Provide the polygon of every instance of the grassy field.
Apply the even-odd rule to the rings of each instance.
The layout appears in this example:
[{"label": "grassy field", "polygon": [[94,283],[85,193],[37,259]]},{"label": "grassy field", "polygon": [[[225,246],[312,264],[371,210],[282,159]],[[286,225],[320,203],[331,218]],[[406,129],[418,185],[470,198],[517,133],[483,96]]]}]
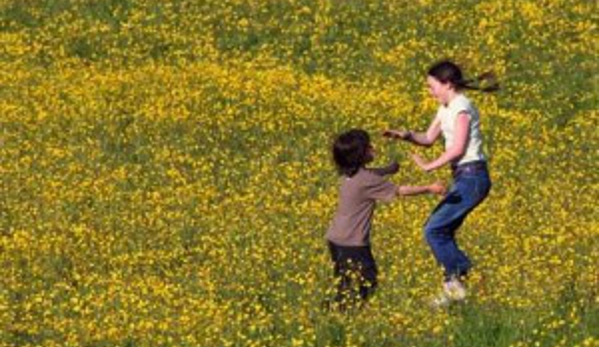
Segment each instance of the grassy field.
[{"label": "grassy field", "polygon": [[[0,346],[274,346],[382,346],[468,347],[599,346],[599,169],[599,109],[597,7],[592,0],[537,0],[381,1],[335,0],[0,0]],[[480,110],[494,186],[491,194],[460,230],[460,242],[475,262],[467,304],[444,311],[431,311],[426,304],[439,288],[440,273],[422,236],[422,225],[437,201],[434,197],[406,199],[377,207],[373,244],[380,271],[380,290],[366,309],[350,315],[323,312],[321,305],[332,289],[332,269],[323,237],[336,205],[337,177],[328,151],[334,134],[356,126],[370,131],[379,154],[376,165],[398,158],[402,166],[394,181],[401,184],[422,184],[438,179],[450,182],[448,169],[425,175],[408,157],[413,150],[430,159],[442,152],[441,144],[425,152],[385,140],[379,134],[386,128],[426,129],[437,107],[425,88],[425,71],[432,62],[449,57],[459,62],[470,76],[492,69],[499,76],[503,89],[495,95],[470,94]]]}]

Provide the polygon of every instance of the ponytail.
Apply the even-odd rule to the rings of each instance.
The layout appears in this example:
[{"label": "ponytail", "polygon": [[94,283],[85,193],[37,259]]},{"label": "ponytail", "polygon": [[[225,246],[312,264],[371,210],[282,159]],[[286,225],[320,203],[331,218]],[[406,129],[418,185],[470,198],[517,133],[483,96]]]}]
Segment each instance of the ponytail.
[{"label": "ponytail", "polygon": [[489,71],[478,76],[474,79],[461,80],[456,83],[456,87],[471,90],[475,90],[487,93],[498,91],[500,88],[495,75],[493,72]]},{"label": "ponytail", "polygon": [[475,90],[483,92],[494,92],[499,90],[499,84],[494,73],[492,72],[487,72],[478,76],[474,79],[464,79],[460,68],[454,63],[448,60],[444,60],[433,65],[428,71],[428,75],[433,77],[443,83],[451,83],[458,89],[464,89]]}]

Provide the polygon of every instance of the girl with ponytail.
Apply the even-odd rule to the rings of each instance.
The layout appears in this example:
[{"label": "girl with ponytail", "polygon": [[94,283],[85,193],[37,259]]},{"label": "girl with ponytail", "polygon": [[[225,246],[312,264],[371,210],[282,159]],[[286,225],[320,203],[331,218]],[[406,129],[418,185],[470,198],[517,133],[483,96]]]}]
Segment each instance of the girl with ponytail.
[{"label": "girl with ponytail", "polygon": [[[443,293],[432,302],[436,306],[444,306],[454,301],[464,300],[466,293],[464,280],[471,267],[471,262],[464,252],[458,248],[456,241],[456,232],[466,218],[488,195],[491,185],[487,164],[487,159],[482,148],[483,138],[479,128],[479,112],[465,94],[463,90],[476,90],[484,92],[492,92],[500,89],[492,73],[486,73],[473,80],[465,79],[460,68],[455,63],[446,60],[437,63],[428,70],[427,83],[431,94],[440,104],[436,115],[426,132],[415,132],[403,130],[385,130],[384,136],[409,142],[418,146],[430,147],[442,134],[445,140],[445,152],[430,163],[414,153],[413,158],[419,167],[427,172],[449,165],[452,171],[453,185],[444,198],[433,211],[424,227],[425,237],[436,259],[444,268]],[[483,81],[489,81],[483,86]]]}]

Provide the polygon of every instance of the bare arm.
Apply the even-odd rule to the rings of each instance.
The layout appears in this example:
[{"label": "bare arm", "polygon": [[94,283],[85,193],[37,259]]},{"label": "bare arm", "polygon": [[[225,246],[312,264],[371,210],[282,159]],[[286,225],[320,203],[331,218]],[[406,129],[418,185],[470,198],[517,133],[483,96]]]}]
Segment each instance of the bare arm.
[{"label": "bare arm", "polygon": [[432,146],[439,137],[441,133],[440,119],[435,118],[425,133],[414,132],[410,131],[400,130],[394,130],[390,129],[385,131],[383,135],[387,137],[404,140],[420,146],[428,147]]},{"label": "bare arm", "polygon": [[447,189],[439,182],[437,182],[432,184],[424,186],[402,186],[398,187],[398,195],[403,196],[411,196],[425,194],[431,194],[444,195]]},{"label": "bare arm", "polygon": [[412,155],[417,164],[425,171],[432,171],[460,158],[464,155],[469,135],[470,121],[468,114],[464,112],[460,112],[456,120],[454,144],[449,148],[439,157],[430,163],[426,163],[419,155]]}]

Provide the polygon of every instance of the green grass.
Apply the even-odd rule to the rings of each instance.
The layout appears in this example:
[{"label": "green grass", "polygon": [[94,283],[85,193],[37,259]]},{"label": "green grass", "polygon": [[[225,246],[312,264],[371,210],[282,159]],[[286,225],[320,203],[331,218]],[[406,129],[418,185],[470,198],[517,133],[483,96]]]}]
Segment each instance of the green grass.
[{"label": "green grass", "polygon": [[[395,126],[427,127],[429,116],[389,115],[388,103],[345,105],[352,100],[331,101],[300,91],[303,82],[314,88],[321,77],[333,86],[326,90],[368,91],[384,91],[410,100],[413,113],[426,113],[423,75],[431,62],[450,55],[466,63],[469,74],[504,65],[508,67],[501,79],[502,91],[492,98],[480,97],[482,105],[497,105],[498,114],[485,114],[484,127],[488,152],[493,159],[509,151],[513,156],[499,160],[493,199],[507,204],[488,206],[509,221],[485,235],[470,234],[467,244],[480,256],[504,257],[503,233],[513,233],[521,246],[530,239],[540,239],[538,258],[522,260],[539,268],[518,268],[521,249],[510,249],[509,260],[520,272],[513,277],[524,283],[534,270],[545,270],[552,265],[537,262],[548,253],[562,254],[583,270],[597,270],[594,233],[559,247],[551,243],[560,233],[580,235],[563,221],[575,223],[575,228],[595,227],[596,165],[593,154],[597,152],[597,60],[575,25],[596,19],[565,2],[553,6],[549,24],[572,23],[564,31],[553,32],[550,25],[532,28],[520,12],[498,23],[497,46],[487,43],[472,21],[458,21],[450,25],[432,25],[450,12],[477,19],[475,7],[484,1],[439,2],[420,7],[410,2],[331,1],[327,13],[318,1],[267,1],[256,7],[247,2],[215,1],[176,1],[167,6],[161,1],[0,1],[0,34],[16,34],[29,47],[38,46],[30,53],[1,55],[0,62],[8,70],[0,84],[1,104],[17,104],[18,117],[0,121],[0,134],[6,137],[0,193],[0,237],[7,239],[20,230],[32,234],[32,246],[51,241],[50,251],[37,253],[0,251],[3,285],[0,290],[11,325],[43,326],[37,333],[0,324],[0,345],[31,346],[61,340],[65,335],[44,324],[41,311],[25,316],[25,306],[39,293],[51,292],[55,283],[69,283],[74,291],[57,293],[51,314],[76,321],[82,317],[67,305],[73,295],[96,297],[109,291],[106,284],[89,287],[74,278],[81,273],[105,278],[115,276],[132,281],[153,276],[176,284],[190,297],[232,306],[231,312],[257,316],[256,302],[273,320],[253,332],[249,327],[252,320],[237,317],[222,331],[237,347],[245,344],[236,334],[244,334],[268,346],[268,337],[281,335],[288,345],[301,334],[295,314],[307,314],[306,323],[315,330],[316,346],[345,346],[359,334],[361,346],[506,347],[518,342],[543,346],[577,345],[590,337],[598,338],[599,314],[596,289],[589,277],[573,276],[555,301],[537,297],[533,308],[517,309],[498,303],[473,300],[448,312],[449,325],[439,334],[429,333],[416,337],[382,319],[392,314],[395,306],[380,304],[394,300],[398,307],[415,297],[404,290],[434,281],[417,277],[396,279],[391,266],[405,257],[424,258],[421,253],[403,245],[401,254],[392,253],[414,230],[400,224],[382,225],[374,243],[381,241],[377,257],[387,278],[377,294],[379,312],[367,310],[351,315],[324,314],[319,306],[331,281],[322,234],[330,214],[321,207],[299,210],[300,204],[318,202],[322,195],[334,194],[336,179],[332,165],[315,171],[310,166],[327,162],[331,137],[339,130],[358,126],[379,132],[378,119]],[[180,103],[197,118],[155,120],[137,110],[172,92],[160,76],[134,77],[132,82],[114,82],[113,89],[92,91],[92,100],[78,99],[77,89],[92,87],[84,78],[62,76],[62,72],[127,73],[152,64],[181,78],[189,68],[199,73],[179,82],[188,95]],[[257,74],[276,74],[278,68],[291,70],[298,83],[274,87],[273,96],[216,81],[200,64],[216,64],[232,76],[242,75],[245,82],[262,83]],[[405,147],[389,147],[376,137],[382,158],[400,158],[404,183],[424,181],[424,175],[413,171]],[[405,221],[422,216],[435,202],[402,203],[386,221]],[[138,346],[159,345],[130,332],[117,341],[89,341],[88,346]],[[159,320],[180,312],[158,299],[148,318]],[[112,304],[95,313],[101,318],[127,311],[127,303],[116,295]],[[408,58],[390,63],[376,54],[391,54],[398,47],[411,52]],[[210,266],[218,292],[211,293],[198,270]],[[76,236],[71,227],[84,224],[93,227],[94,235]],[[293,276],[314,275],[317,283],[302,285]],[[70,111],[36,119],[41,109]],[[168,175],[171,168],[182,174],[187,183],[178,183]],[[151,255],[158,251],[172,252],[173,258],[153,260]],[[229,110],[234,114],[225,126],[215,121]],[[31,74],[16,84],[9,78],[12,73]],[[480,264],[480,270],[491,277],[494,264]],[[577,52],[568,51],[563,44],[581,41]],[[95,184],[113,190],[105,196],[91,187]],[[51,201],[41,195],[51,189],[58,197]],[[213,206],[220,216],[208,215],[203,206]],[[173,339],[183,346],[190,344],[172,332]],[[213,317],[193,327],[201,332]],[[52,150],[68,150],[72,155],[60,156]],[[526,296],[526,289],[518,288],[517,297]],[[166,158],[158,156],[165,148],[171,152]],[[239,23],[244,18],[250,23],[246,29]],[[128,264],[124,257],[140,255]],[[259,123],[254,117],[272,115]],[[548,329],[554,321],[568,322]],[[515,120],[508,112],[524,115]],[[414,311],[414,320],[424,315]],[[284,196],[282,187],[293,192]]]}]

